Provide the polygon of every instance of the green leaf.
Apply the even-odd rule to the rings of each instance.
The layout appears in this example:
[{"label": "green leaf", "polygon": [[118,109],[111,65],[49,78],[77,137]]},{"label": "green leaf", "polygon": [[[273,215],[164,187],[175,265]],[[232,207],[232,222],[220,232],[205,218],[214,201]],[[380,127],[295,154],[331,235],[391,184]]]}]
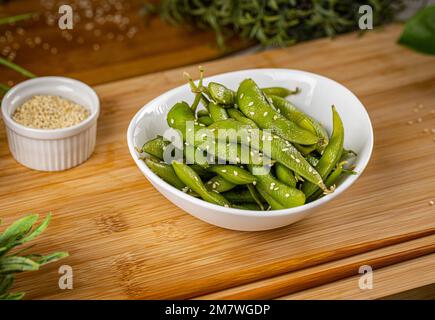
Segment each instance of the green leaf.
[{"label": "green leaf", "polygon": [[0,261],[0,274],[8,274],[27,271],[34,271],[39,269],[39,264],[25,257],[7,256],[8,257],[3,257]]},{"label": "green leaf", "polygon": [[18,242],[20,242],[20,244],[24,244],[24,243],[32,240],[44,231],[47,227],[51,219],[51,213],[49,213],[41,224],[36,228],[34,230],[32,233],[26,236]]},{"label": "green leaf", "polygon": [[37,220],[40,215],[30,215],[20,219],[15,222],[8,228],[6,230],[0,237],[0,247],[6,247],[8,243],[14,242],[18,239],[20,239],[28,233],[31,229],[33,225]]},{"label": "green leaf", "polygon": [[36,255],[32,255],[25,257],[31,259],[35,262],[39,264],[40,266],[53,262],[57,261],[61,259],[69,256],[69,253],[67,252],[56,252],[44,256]]},{"label": "green leaf", "polygon": [[13,283],[14,279],[13,275],[6,275],[4,276],[0,276],[0,295],[2,295],[6,293],[11,287]]},{"label": "green leaf", "polygon": [[31,13],[26,13],[28,14],[15,15],[17,16],[4,17],[0,18],[0,25],[7,24],[12,24],[20,21],[25,20],[32,18],[33,14]]},{"label": "green leaf", "polygon": [[32,73],[24,68],[6,59],[0,57],[0,65],[3,65],[25,76],[29,78],[35,78],[36,76]]},{"label": "green leaf", "polygon": [[17,292],[19,293],[12,293],[1,295],[0,296],[0,300],[20,300],[24,297],[25,293],[21,292]]},{"label": "green leaf", "polygon": [[398,41],[401,44],[420,52],[428,54],[435,55],[435,5],[431,5],[421,10],[406,23],[404,30],[401,36]]}]

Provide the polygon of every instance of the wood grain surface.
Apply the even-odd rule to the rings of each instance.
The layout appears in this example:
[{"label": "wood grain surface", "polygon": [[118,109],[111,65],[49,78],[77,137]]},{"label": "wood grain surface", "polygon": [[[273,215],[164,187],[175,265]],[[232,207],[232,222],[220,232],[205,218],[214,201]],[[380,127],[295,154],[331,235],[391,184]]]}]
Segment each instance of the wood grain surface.
[{"label": "wood grain surface", "polygon": [[[332,40],[324,39],[306,43],[291,48],[268,51],[254,55],[226,59],[205,64],[208,75],[242,69],[262,67],[294,68],[315,72],[339,81],[357,94],[368,109],[374,128],[375,146],[372,158],[364,174],[350,189],[306,219],[285,228],[262,232],[239,232],[221,229],[197,220],[173,205],[157,192],[139,172],[129,154],[125,138],[129,121],[144,104],[165,91],[183,83],[182,70],[196,75],[196,66],[167,71],[95,87],[102,100],[102,112],[99,122],[97,147],[93,156],[82,166],[60,173],[45,173],[32,171],[17,164],[8,151],[4,129],[0,130],[0,192],[1,216],[7,224],[29,212],[44,213],[52,210],[54,217],[46,233],[39,240],[36,249],[42,253],[54,250],[69,250],[71,257],[35,273],[20,275],[15,289],[28,292],[27,298],[45,299],[49,298],[76,299],[194,298],[213,294],[224,297],[230,289],[232,298],[244,297],[246,285],[256,286],[259,298],[284,296],[355,275],[360,263],[372,263],[379,268],[410,260],[419,264],[421,257],[434,258],[435,206],[430,206],[429,201],[435,198],[435,134],[430,133],[435,124],[435,58],[418,54],[395,44],[402,26],[391,26],[361,37],[351,34]],[[58,266],[68,264],[74,269],[74,289],[62,291],[58,287]],[[418,272],[398,275],[418,284]],[[388,296],[397,291],[386,289]],[[422,271],[427,267],[426,262],[421,264]]]},{"label": "wood grain surface", "polygon": [[[0,7],[0,17],[26,13],[35,13],[37,18],[17,23],[13,26],[5,25],[0,27],[0,56],[7,58],[12,56],[14,62],[20,64],[39,76],[50,75],[63,75],[73,77],[91,84],[98,84],[145,74],[218,58],[247,47],[250,43],[230,38],[226,51],[219,50],[216,45],[215,35],[211,32],[205,32],[185,27],[176,27],[163,22],[156,15],[146,22],[140,13],[144,0],[113,1],[107,0],[55,0],[51,1],[37,0],[12,1]],[[69,4],[73,6],[75,16],[81,19],[75,22],[73,30],[60,30],[58,26],[58,9],[61,4]],[[16,73],[1,67],[0,82],[6,83],[10,81],[16,83],[25,79]]]}]

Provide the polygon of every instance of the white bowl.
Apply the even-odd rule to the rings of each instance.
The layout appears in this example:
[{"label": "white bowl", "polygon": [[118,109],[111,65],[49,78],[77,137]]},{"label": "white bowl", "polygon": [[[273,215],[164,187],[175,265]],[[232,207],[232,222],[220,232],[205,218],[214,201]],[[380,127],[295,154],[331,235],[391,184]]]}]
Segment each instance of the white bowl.
[{"label": "white bowl", "polygon": [[368,115],[363,105],[352,92],[337,82],[319,75],[302,71],[283,69],[253,69],[222,74],[205,79],[205,83],[212,81],[219,82],[236,91],[240,82],[247,78],[251,78],[261,87],[280,86],[290,88],[300,87],[303,91],[299,94],[289,97],[299,108],[322,123],[330,133],[332,128],[332,118],[331,105],[335,105],[343,121],[345,129],[345,148],[356,151],[358,155],[354,163],[357,175],[348,175],[340,181],[334,193],[325,196],[320,199],[302,206],[288,209],[269,211],[259,211],[243,210],[218,206],[190,196],[166,183],[151,171],[139,157],[135,147],[163,133],[168,127],[166,120],[167,111],[177,102],[184,101],[191,103],[194,98],[188,85],[184,85],[164,93],[145,105],[133,118],[128,128],[127,139],[130,152],[138,167],[155,188],[169,200],[182,209],[201,220],[220,227],[236,230],[249,231],[265,230],[281,227],[298,221],[338,196],[349,187],[360,177],[370,158],[373,146],[373,129]]},{"label": "white bowl", "polygon": [[[94,150],[96,141],[97,121],[100,110],[100,105],[98,97],[94,90],[84,83],[73,79],[61,77],[40,77],[22,82],[7,92],[2,101],[2,116],[5,123],[9,146],[11,152],[16,161],[29,168],[42,171],[57,171],[69,169],[80,164],[88,159]],[[90,111],[90,116],[82,122],[74,126],[60,129],[37,129],[26,127],[12,120],[11,116],[16,108],[35,95],[50,95],[63,97],[82,105]]]}]

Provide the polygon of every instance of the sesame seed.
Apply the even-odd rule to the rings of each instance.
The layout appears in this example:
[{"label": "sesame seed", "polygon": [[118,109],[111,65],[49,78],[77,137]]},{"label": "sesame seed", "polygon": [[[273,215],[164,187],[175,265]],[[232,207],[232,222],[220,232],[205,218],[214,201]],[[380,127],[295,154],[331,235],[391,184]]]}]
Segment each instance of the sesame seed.
[{"label": "sesame seed", "polygon": [[222,169],[221,171],[222,173],[226,173],[228,171],[226,169]]},{"label": "sesame seed", "polygon": [[415,108],[412,110],[415,112],[419,112],[419,109]]},{"label": "sesame seed", "polygon": [[429,200],[429,205],[432,206],[435,204],[435,203],[432,199],[430,202]]},{"label": "sesame seed", "polygon": [[284,152],[290,150],[287,148],[283,148],[282,151]]},{"label": "sesame seed", "polygon": [[275,114],[273,117],[274,120],[277,120],[278,118],[277,114],[276,116]]},{"label": "sesame seed", "polygon": [[294,160],[298,163],[302,162],[299,160],[301,159],[299,159]]},{"label": "sesame seed", "polygon": [[434,135],[435,133],[435,128],[432,128],[431,131]]},{"label": "sesame seed", "polygon": [[248,103],[248,106],[253,106],[254,103],[252,101]]},{"label": "sesame seed", "polygon": [[238,172],[237,171],[233,171],[233,173],[236,177],[238,174]]},{"label": "sesame seed", "polygon": [[286,199],[287,198],[290,196],[287,192],[285,195]]},{"label": "sesame seed", "polygon": [[265,111],[263,115],[265,118],[268,114],[267,110],[266,113]]},{"label": "sesame seed", "polygon": [[418,123],[421,123],[422,122],[422,118],[420,116],[417,120]]},{"label": "sesame seed", "polygon": [[173,124],[174,124],[174,120],[175,119],[171,118],[170,123]]},{"label": "sesame seed", "polygon": [[225,204],[224,207],[229,208],[229,205],[227,204]]},{"label": "sesame seed", "polygon": [[57,96],[38,95],[31,98],[25,102],[15,110],[11,118],[18,123],[27,127],[42,129],[56,129],[69,127],[77,124],[88,118],[90,114],[88,110],[82,106],[74,102]]},{"label": "sesame seed", "polygon": [[255,186],[257,183],[258,182],[254,181],[251,183]]},{"label": "sesame seed", "polygon": [[426,128],[422,131],[425,133],[429,133],[429,129],[427,128]]},{"label": "sesame seed", "polygon": [[419,103],[418,108],[423,109],[424,107],[424,105],[422,104],[420,104]]},{"label": "sesame seed", "polygon": [[255,112],[252,111],[248,113],[250,113],[250,115],[255,115]]},{"label": "sesame seed", "polygon": [[275,187],[277,188],[274,188],[274,192],[275,191],[279,190],[279,187]]},{"label": "sesame seed", "polygon": [[410,125],[414,124],[413,123],[412,119],[411,121],[410,119],[407,123]]},{"label": "sesame seed", "polygon": [[242,92],[240,95],[240,99],[242,99],[244,95]]}]

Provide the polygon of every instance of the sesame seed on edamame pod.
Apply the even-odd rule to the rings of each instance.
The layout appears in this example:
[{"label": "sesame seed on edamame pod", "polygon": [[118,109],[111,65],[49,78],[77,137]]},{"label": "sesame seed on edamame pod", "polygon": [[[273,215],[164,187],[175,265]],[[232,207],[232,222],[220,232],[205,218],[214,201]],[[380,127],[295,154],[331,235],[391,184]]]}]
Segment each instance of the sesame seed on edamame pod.
[{"label": "sesame seed on edamame pod", "polygon": [[219,205],[223,206],[228,207],[230,206],[230,202],[224,198],[220,193],[212,192],[207,190],[198,174],[191,168],[185,164],[181,163],[182,162],[173,161],[172,166],[178,178],[188,187],[199,195],[203,200]]},{"label": "sesame seed on edamame pod", "polygon": [[234,184],[239,185],[251,184],[256,182],[256,177],[247,171],[237,166],[233,165],[214,165],[207,169],[219,175],[228,181]]},{"label": "sesame seed on edamame pod", "polygon": [[320,140],[318,144],[320,150],[323,150],[329,142],[329,138],[327,133],[321,124],[300,110],[289,101],[287,99],[274,95],[269,95],[275,108],[281,111],[279,112],[283,115],[288,119],[296,123],[301,127],[306,129],[316,134]]},{"label": "sesame seed on edamame pod", "polygon": [[260,174],[260,172],[263,168],[261,167],[249,166],[249,169],[252,173],[257,167],[257,174],[256,175],[257,181],[255,186],[258,191],[263,191],[282,205],[286,208],[289,208],[302,205],[304,204],[306,199],[305,194],[301,191],[295,188],[289,186],[283,183],[278,180],[269,172],[265,172],[264,174]]},{"label": "sesame seed on edamame pod", "polygon": [[262,129],[270,129],[275,134],[288,141],[304,145],[318,144],[319,139],[315,134],[308,130],[302,128],[292,121],[289,120],[275,110],[270,104],[265,95],[252,79],[246,79],[241,83],[237,92],[237,98],[239,109],[244,115],[252,120]]},{"label": "sesame seed on edamame pod", "polygon": [[233,105],[235,100],[235,92],[221,84],[214,82],[210,82],[208,85],[208,92],[211,98],[218,103],[224,106],[228,106],[229,107]]},{"label": "sesame seed on edamame pod", "polygon": [[210,179],[205,185],[207,189],[207,190],[221,193],[229,191],[236,187],[236,184],[234,184],[230,182],[221,176],[217,175]]},{"label": "sesame seed on edamame pod", "polygon": [[[315,167],[316,171],[321,175],[322,179],[326,179],[330,172],[334,168],[341,157],[343,152],[344,136],[344,129],[342,121],[335,107],[336,106],[332,106],[333,120],[333,131],[329,143],[325,149],[319,161]],[[308,198],[317,190],[317,186],[307,181],[302,185],[302,190]]]},{"label": "sesame seed on edamame pod", "polygon": [[230,117],[229,116],[225,108],[222,107],[222,105],[220,105],[214,102],[210,102],[209,107],[210,116],[214,122],[228,119]]}]

